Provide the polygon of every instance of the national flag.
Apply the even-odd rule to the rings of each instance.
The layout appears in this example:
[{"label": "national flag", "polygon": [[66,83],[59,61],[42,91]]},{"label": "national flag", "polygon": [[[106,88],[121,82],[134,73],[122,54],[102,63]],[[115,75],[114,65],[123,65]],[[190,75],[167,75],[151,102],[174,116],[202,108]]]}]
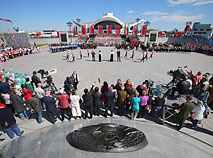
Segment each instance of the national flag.
[{"label": "national flag", "polygon": [[143,25],[142,28],[141,35],[145,35],[146,33],[146,25]]},{"label": "national flag", "polygon": [[107,34],[111,34],[111,25],[107,25]]},{"label": "national flag", "polygon": [[119,35],[120,33],[120,29],[119,25],[116,25],[116,34]]},{"label": "national flag", "polygon": [[81,35],[85,35],[85,26],[83,24],[81,27]]},{"label": "national flag", "polygon": [[11,39],[12,40],[16,39],[15,38],[15,35],[13,35]]},{"label": "national flag", "polygon": [[92,24],[90,27],[90,34],[94,34],[94,26]]},{"label": "national flag", "polygon": [[158,36],[162,36],[162,32],[160,31],[158,31]]},{"label": "national flag", "polygon": [[124,32],[125,35],[128,35],[128,25],[125,25]]},{"label": "national flag", "polygon": [[98,31],[101,36],[102,34],[102,25],[98,25]]},{"label": "national flag", "polygon": [[133,27],[133,34],[137,35],[137,26],[135,24]]}]

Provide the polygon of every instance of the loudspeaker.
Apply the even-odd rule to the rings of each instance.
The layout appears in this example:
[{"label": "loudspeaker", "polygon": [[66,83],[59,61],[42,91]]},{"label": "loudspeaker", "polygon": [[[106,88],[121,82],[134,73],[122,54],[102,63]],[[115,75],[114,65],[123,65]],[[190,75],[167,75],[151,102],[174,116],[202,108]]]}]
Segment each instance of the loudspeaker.
[{"label": "loudspeaker", "polygon": [[59,41],[60,39],[60,42],[68,42],[68,33],[60,33],[59,39],[60,37]]}]

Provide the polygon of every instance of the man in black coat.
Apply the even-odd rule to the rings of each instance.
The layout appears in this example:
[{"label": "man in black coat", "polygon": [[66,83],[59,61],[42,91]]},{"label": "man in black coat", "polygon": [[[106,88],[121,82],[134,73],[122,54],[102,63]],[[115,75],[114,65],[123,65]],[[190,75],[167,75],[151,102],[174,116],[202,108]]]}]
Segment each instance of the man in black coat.
[{"label": "man in black coat", "polygon": [[56,105],[56,101],[51,97],[50,96],[50,92],[48,89],[45,93],[45,95],[42,99],[43,102],[46,106],[46,111],[48,112],[52,123],[53,123],[54,125],[57,120],[57,114]]},{"label": "man in black coat", "polygon": [[107,118],[109,108],[111,112],[111,114],[110,116],[112,117],[113,116],[115,103],[114,102],[115,96],[115,92],[112,92],[112,88],[111,87],[108,89],[110,90],[104,93],[105,103],[105,115],[103,115]]},{"label": "man in black coat", "polygon": [[[9,137],[12,139],[15,137],[14,133],[14,131],[17,136],[21,136],[22,135],[24,131],[21,131],[16,123],[16,121],[13,115],[13,113],[11,109],[5,106],[2,101],[0,101],[0,121],[0,126],[2,126]],[[0,99],[1,100],[3,99]]]},{"label": "man in black coat", "polygon": [[39,77],[37,75],[36,71],[33,71],[33,75],[31,79],[32,79],[32,84],[33,82],[36,87],[37,87],[37,84],[40,83],[41,83],[41,81]]},{"label": "man in black coat", "polygon": [[85,110],[85,117],[84,117],[85,119],[88,118],[88,111],[90,113],[90,117],[89,118],[92,118],[93,116],[93,101],[92,92],[94,85],[95,84],[93,84],[89,92],[88,89],[84,89],[84,93],[82,97],[83,99],[83,103]]},{"label": "man in black coat", "polygon": [[102,101],[101,93],[99,92],[99,88],[97,87],[96,86],[93,95],[92,93],[93,101],[93,111],[95,115],[99,116],[100,112],[100,108]]}]

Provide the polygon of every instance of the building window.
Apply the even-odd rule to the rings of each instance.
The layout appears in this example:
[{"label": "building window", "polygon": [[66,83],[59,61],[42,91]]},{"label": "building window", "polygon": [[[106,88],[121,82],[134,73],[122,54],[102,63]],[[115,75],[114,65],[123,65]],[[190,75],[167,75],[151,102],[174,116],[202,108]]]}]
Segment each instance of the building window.
[{"label": "building window", "polygon": [[207,32],[203,32],[203,34],[207,34]]},{"label": "building window", "polygon": [[197,32],[194,32],[194,34],[197,34]]},{"label": "building window", "polygon": [[204,31],[204,29],[200,29],[200,31]]},{"label": "building window", "polygon": [[197,31],[197,29],[194,29],[194,31]]},{"label": "building window", "polygon": [[211,29],[207,29],[207,31],[211,31]]}]

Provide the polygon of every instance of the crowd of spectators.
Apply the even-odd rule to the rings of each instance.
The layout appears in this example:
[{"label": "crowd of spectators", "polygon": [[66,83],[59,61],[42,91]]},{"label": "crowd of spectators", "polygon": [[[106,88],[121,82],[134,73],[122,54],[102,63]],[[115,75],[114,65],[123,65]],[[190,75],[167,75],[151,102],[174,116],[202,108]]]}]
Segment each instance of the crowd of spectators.
[{"label": "crowd of spectators", "polygon": [[120,37],[122,36],[112,34],[110,35],[96,35],[95,39],[94,40],[94,44],[96,44],[98,46],[115,46],[115,45],[123,43],[125,41]]},{"label": "crowd of spectators", "polygon": [[[84,93],[81,97],[76,93],[76,89],[70,89],[68,95],[62,88],[54,99],[51,95],[51,91],[44,89],[41,81],[34,70],[32,78],[26,75],[28,74],[23,74],[10,71],[2,70],[0,74],[0,123],[4,130],[10,138],[14,138],[14,132],[19,136],[21,136],[23,132],[19,128],[16,122],[15,116],[21,119],[31,119],[36,118],[38,123],[43,123],[42,114],[45,110],[48,114],[50,122],[54,124],[58,119],[63,122],[66,117],[65,113],[68,117],[68,121],[72,118],[77,119],[88,118],[92,119],[94,115],[106,117],[115,115],[124,116],[134,120],[136,118],[140,119],[149,115],[150,116],[158,119],[159,113],[166,104],[166,95],[160,90],[156,90],[154,94],[151,90],[150,84],[146,81],[139,85],[135,86],[129,79],[123,84],[119,78],[115,85],[108,85],[107,81],[104,81],[101,87],[96,86],[96,82],[93,83],[90,89],[84,89]],[[180,130],[183,126],[186,119],[191,118],[193,128],[197,128],[197,124],[203,117],[207,117],[208,106],[212,106],[213,100],[213,77],[208,73],[203,74],[199,71],[196,75],[190,74],[188,75],[186,80],[190,85],[191,94],[199,100],[195,103],[191,102],[192,96],[186,96],[186,102],[177,107],[181,110],[177,115],[177,129]]]},{"label": "crowd of spectators", "polygon": [[5,62],[9,60],[10,59],[16,58],[21,56],[26,55],[38,53],[40,52],[40,47],[36,47],[34,46],[32,47],[22,47],[18,49],[15,49],[11,47],[7,47],[0,49],[0,63],[3,62]]}]

